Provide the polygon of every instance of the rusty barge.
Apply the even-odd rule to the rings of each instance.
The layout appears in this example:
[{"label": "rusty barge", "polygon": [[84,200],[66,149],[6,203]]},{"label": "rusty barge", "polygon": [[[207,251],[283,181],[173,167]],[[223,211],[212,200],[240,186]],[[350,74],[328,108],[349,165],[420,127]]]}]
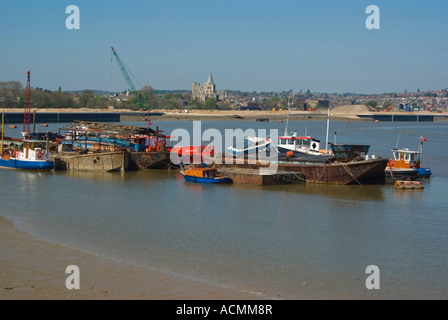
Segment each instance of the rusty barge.
[{"label": "rusty barge", "polygon": [[221,164],[215,164],[216,166],[226,168],[266,169],[275,167],[278,171],[302,174],[306,183],[349,184],[359,184],[384,183],[384,169],[387,167],[388,159],[377,159],[342,162],[334,162],[326,163],[297,161],[284,159],[284,160],[273,161],[263,160],[251,161],[244,158],[244,163],[240,163],[233,159],[224,158]]},{"label": "rusty barge", "polygon": [[[170,154],[170,147],[167,146],[167,136],[163,135],[159,129],[154,130],[147,128],[117,124],[112,124],[96,122],[79,121],[75,121],[70,127],[59,129],[68,131],[64,138],[58,141],[58,162],[61,168],[67,167],[78,170],[91,170],[114,171],[120,168],[125,171],[130,170],[161,168],[165,169],[171,167]],[[114,158],[125,159],[117,162]],[[115,161],[108,161],[112,157]],[[107,158],[104,162],[102,158]]]},{"label": "rusty barge", "polygon": [[260,159],[248,156],[240,157],[228,154],[222,155],[222,158],[208,158],[209,163],[213,162],[217,167],[230,168],[260,169],[260,171],[273,170],[284,172],[290,172],[302,175],[306,183],[341,184],[345,185],[352,184],[385,184],[385,178],[384,171],[388,163],[388,159],[378,158],[373,157],[369,159],[367,155],[370,146],[362,145],[331,145],[332,147],[334,158],[330,159],[313,160],[313,159],[308,160],[291,156]]}]

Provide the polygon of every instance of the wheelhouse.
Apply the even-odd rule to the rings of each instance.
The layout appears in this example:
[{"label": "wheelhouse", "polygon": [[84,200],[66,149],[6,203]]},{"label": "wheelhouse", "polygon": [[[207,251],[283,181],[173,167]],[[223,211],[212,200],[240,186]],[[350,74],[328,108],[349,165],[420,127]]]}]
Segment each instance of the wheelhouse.
[{"label": "wheelhouse", "polygon": [[394,165],[395,167],[404,168],[420,168],[421,156],[421,152],[419,151],[410,151],[409,149],[405,148],[403,149],[392,149]]}]

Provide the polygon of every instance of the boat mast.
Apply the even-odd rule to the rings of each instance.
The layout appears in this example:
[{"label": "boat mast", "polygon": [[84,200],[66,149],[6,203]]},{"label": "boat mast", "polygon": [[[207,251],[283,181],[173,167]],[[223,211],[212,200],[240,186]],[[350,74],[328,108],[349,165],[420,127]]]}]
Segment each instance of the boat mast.
[{"label": "boat mast", "polygon": [[421,140],[420,145],[420,168],[424,167],[423,166],[423,140]]},{"label": "boat mast", "polygon": [[287,136],[288,132],[287,134],[289,118],[290,108],[292,104],[291,99],[290,101],[291,93],[290,96],[288,99],[288,111],[286,119],[286,125],[285,127],[284,136]]},{"label": "boat mast", "polygon": [[30,85],[30,71],[26,71],[27,76],[27,80],[25,96],[24,118],[23,132],[25,136],[29,135],[30,131],[30,109],[31,101],[30,92],[31,94]]},{"label": "boat mast", "polygon": [[401,132],[400,132],[397,138],[397,143],[396,141],[395,149],[399,148],[398,147],[399,140],[400,138]]},{"label": "boat mast", "polygon": [[330,105],[328,108],[327,122],[326,133],[326,139],[325,150],[328,150],[328,144],[329,128],[330,112]]}]

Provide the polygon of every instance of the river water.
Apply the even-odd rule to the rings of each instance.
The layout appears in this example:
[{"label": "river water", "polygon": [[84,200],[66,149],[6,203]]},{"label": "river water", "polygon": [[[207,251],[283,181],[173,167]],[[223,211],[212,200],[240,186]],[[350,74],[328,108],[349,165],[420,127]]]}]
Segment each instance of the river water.
[{"label": "river water", "polygon": [[[1,214],[13,221],[18,228],[41,238],[112,259],[120,260],[222,285],[230,285],[260,292],[267,298],[277,297],[286,299],[309,298],[390,299],[448,299],[448,293],[448,185],[448,122],[353,122],[337,121],[330,124],[329,141],[371,145],[369,154],[379,157],[391,157],[391,149],[396,146],[418,149],[420,135],[427,139],[424,145],[424,165],[431,168],[434,177],[424,181],[424,190],[396,190],[390,185],[353,185],[347,186],[304,184],[262,187],[238,185],[204,185],[185,182],[177,170],[149,170],[121,173],[49,172],[33,172],[0,170],[2,202]],[[277,129],[283,134],[284,122],[216,122],[201,122],[202,130],[214,128],[222,132],[226,129]],[[290,121],[288,128],[302,135],[306,133],[320,139],[323,145],[326,139],[326,123],[322,121]],[[180,127],[192,132],[192,122],[171,122],[153,121],[153,127],[158,126],[167,134]],[[371,265],[378,266],[380,289],[366,289],[366,268]],[[20,129],[7,129],[5,135],[18,136]],[[55,131],[64,124],[52,124],[44,130]],[[141,122],[128,124],[145,126]]]}]

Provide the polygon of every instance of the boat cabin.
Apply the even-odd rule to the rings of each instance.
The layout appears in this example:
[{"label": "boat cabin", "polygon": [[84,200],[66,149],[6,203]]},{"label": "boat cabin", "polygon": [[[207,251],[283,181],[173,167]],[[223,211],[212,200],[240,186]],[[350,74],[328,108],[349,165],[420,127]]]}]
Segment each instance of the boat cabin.
[{"label": "boat cabin", "polygon": [[47,147],[47,141],[43,140],[23,140],[23,148],[27,148],[32,150],[45,151],[46,151]]},{"label": "boat cabin", "polygon": [[41,161],[42,160],[49,160],[49,156],[48,147],[47,141],[41,140],[23,140],[23,147],[21,152],[17,151],[16,154],[16,160],[31,160],[35,161],[37,160]]},{"label": "boat cabin", "polygon": [[197,177],[202,178],[214,178],[218,176],[219,176],[217,169],[213,168],[196,168],[192,169],[187,169],[185,172],[186,175],[189,176]]},{"label": "boat cabin", "polygon": [[298,148],[303,148],[308,149],[312,151],[319,152],[320,150],[320,140],[318,140],[308,136],[300,137],[294,135],[292,136],[284,136],[277,138],[279,139],[279,143],[278,145],[283,147],[287,149],[294,150]]},{"label": "boat cabin", "polygon": [[368,153],[371,145],[365,145],[343,144],[335,144],[329,143],[330,145],[336,161],[345,162],[351,161],[355,159],[366,159]]},{"label": "boat cabin", "polygon": [[393,155],[393,161],[392,166],[398,168],[420,168],[421,160],[421,152],[419,151],[412,151],[407,148],[402,148],[404,149],[392,149]]}]

